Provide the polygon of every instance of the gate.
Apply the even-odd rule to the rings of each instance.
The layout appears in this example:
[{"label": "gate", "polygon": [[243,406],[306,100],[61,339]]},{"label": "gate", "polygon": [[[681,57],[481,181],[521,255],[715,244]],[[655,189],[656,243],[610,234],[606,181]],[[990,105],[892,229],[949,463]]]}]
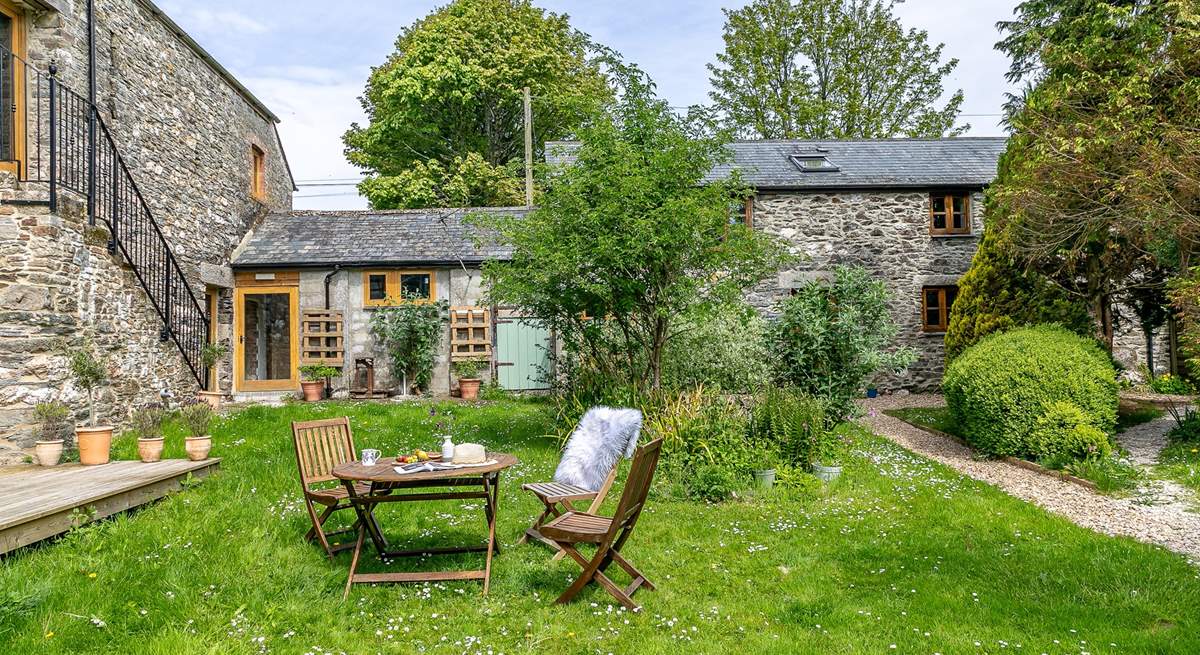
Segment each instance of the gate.
[{"label": "gate", "polygon": [[496,320],[496,356],[498,379],[502,388],[515,391],[548,389],[551,370],[551,343],[549,330],[537,320],[516,316]]}]

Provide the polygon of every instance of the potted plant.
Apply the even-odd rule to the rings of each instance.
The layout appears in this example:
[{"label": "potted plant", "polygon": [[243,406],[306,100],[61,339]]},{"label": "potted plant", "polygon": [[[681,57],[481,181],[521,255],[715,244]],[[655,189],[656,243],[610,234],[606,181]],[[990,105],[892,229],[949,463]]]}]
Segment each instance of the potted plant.
[{"label": "potted plant", "polygon": [[88,425],[75,428],[81,465],[99,465],[109,463],[113,426],[97,426],[96,400],[95,396],[98,389],[108,381],[108,376],[106,364],[96,354],[90,340],[85,340],[80,347],[74,348],[64,345],[63,350],[66,357],[68,370],[76,385],[86,392],[89,410]]},{"label": "potted plant", "polygon": [[37,403],[34,412],[34,418],[38,425],[37,433],[38,439],[35,445],[35,455],[39,465],[49,467],[56,466],[60,461],[64,447],[64,435],[67,431],[69,416],[69,409],[65,404],[57,401]]},{"label": "potted plant", "polygon": [[758,451],[757,459],[753,473],[757,486],[763,490],[770,490],[773,486],[776,474],[776,467],[778,459],[778,454],[774,449],[768,448],[763,448]]},{"label": "potted plant", "polygon": [[479,373],[485,364],[484,360],[472,358],[453,361],[452,365],[455,376],[458,380],[461,399],[472,400],[477,399],[482,381],[479,377]]},{"label": "potted plant", "polygon": [[189,435],[185,440],[185,449],[189,460],[200,461],[207,458],[212,446],[209,428],[214,416],[212,408],[206,403],[195,402],[184,406],[181,410],[181,419]]},{"label": "potted plant", "polygon": [[842,471],[839,454],[837,438],[832,432],[825,430],[817,438],[814,451],[814,459],[812,463],[812,469],[815,476],[824,481],[828,482],[837,479]]},{"label": "potted plant", "polygon": [[309,402],[322,400],[324,396],[324,388],[326,381],[330,378],[340,375],[340,370],[332,366],[317,364],[309,364],[298,367],[303,381],[301,383],[304,400]]},{"label": "potted plant", "polygon": [[[211,370],[228,352],[227,346],[222,342],[208,343],[202,348],[200,355],[201,363],[205,371]],[[210,391],[202,390],[198,392],[198,398],[208,404],[215,411],[221,408],[223,394],[220,389],[220,382],[219,375],[213,375],[215,389]]]},{"label": "potted plant", "polygon": [[142,462],[149,463],[160,461],[164,446],[164,438],[162,434],[163,410],[157,406],[152,406],[135,412],[132,418],[132,429],[138,435],[137,444],[139,457]]}]

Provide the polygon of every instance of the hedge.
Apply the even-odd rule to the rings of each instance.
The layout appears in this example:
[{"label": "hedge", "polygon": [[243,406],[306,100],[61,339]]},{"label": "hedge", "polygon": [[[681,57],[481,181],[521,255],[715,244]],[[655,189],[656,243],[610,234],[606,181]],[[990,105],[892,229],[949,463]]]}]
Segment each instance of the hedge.
[{"label": "hedge", "polygon": [[[1074,429],[1086,424],[1106,437],[1114,432],[1117,417],[1118,393],[1115,370],[1108,354],[1094,341],[1056,325],[1040,325],[991,335],[963,352],[948,366],[943,381],[943,391],[960,436],[986,454],[1037,459],[1066,452],[1080,452],[1080,441],[1095,445],[1095,431]],[[1074,406],[1078,413],[1064,407],[1063,402]]]}]

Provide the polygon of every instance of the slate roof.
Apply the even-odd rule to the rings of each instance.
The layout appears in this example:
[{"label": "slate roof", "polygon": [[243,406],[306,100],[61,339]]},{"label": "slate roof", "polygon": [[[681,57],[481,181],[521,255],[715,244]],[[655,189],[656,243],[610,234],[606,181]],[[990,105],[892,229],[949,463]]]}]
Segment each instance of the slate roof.
[{"label": "slate roof", "polygon": [[[733,163],[717,166],[709,176],[709,180],[724,178],[735,168],[740,170],[744,180],[758,189],[801,190],[875,188],[982,187],[995,179],[998,159],[1005,147],[1006,137],[956,137],[933,139],[825,140],[758,140],[736,141],[729,144],[733,157]],[[812,155],[822,154],[837,171],[803,172],[789,159],[794,155]],[[546,149],[548,162],[552,164],[570,164],[578,142],[549,142]]]},{"label": "slate roof", "polygon": [[485,212],[524,216],[526,208],[455,208],[375,212],[369,211],[337,212],[296,211],[268,215],[254,228],[235,252],[232,261],[233,268],[304,268],[342,266],[367,266],[458,265],[459,259],[468,264],[476,264],[489,259],[508,259],[512,250],[486,241],[477,247],[475,237],[481,232],[465,224],[464,218],[471,214]]}]

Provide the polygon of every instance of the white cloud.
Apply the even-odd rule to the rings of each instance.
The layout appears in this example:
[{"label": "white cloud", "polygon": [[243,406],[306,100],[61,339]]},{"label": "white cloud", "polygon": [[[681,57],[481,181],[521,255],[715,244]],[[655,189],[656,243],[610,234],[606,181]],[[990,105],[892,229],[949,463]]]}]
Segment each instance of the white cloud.
[{"label": "white cloud", "polygon": [[164,3],[164,10],[178,22],[187,26],[188,30],[206,33],[262,34],[269,31],[269,26],[241,12],[229,9],[217,10],[200,7],[185,7],[178,3]]}]

